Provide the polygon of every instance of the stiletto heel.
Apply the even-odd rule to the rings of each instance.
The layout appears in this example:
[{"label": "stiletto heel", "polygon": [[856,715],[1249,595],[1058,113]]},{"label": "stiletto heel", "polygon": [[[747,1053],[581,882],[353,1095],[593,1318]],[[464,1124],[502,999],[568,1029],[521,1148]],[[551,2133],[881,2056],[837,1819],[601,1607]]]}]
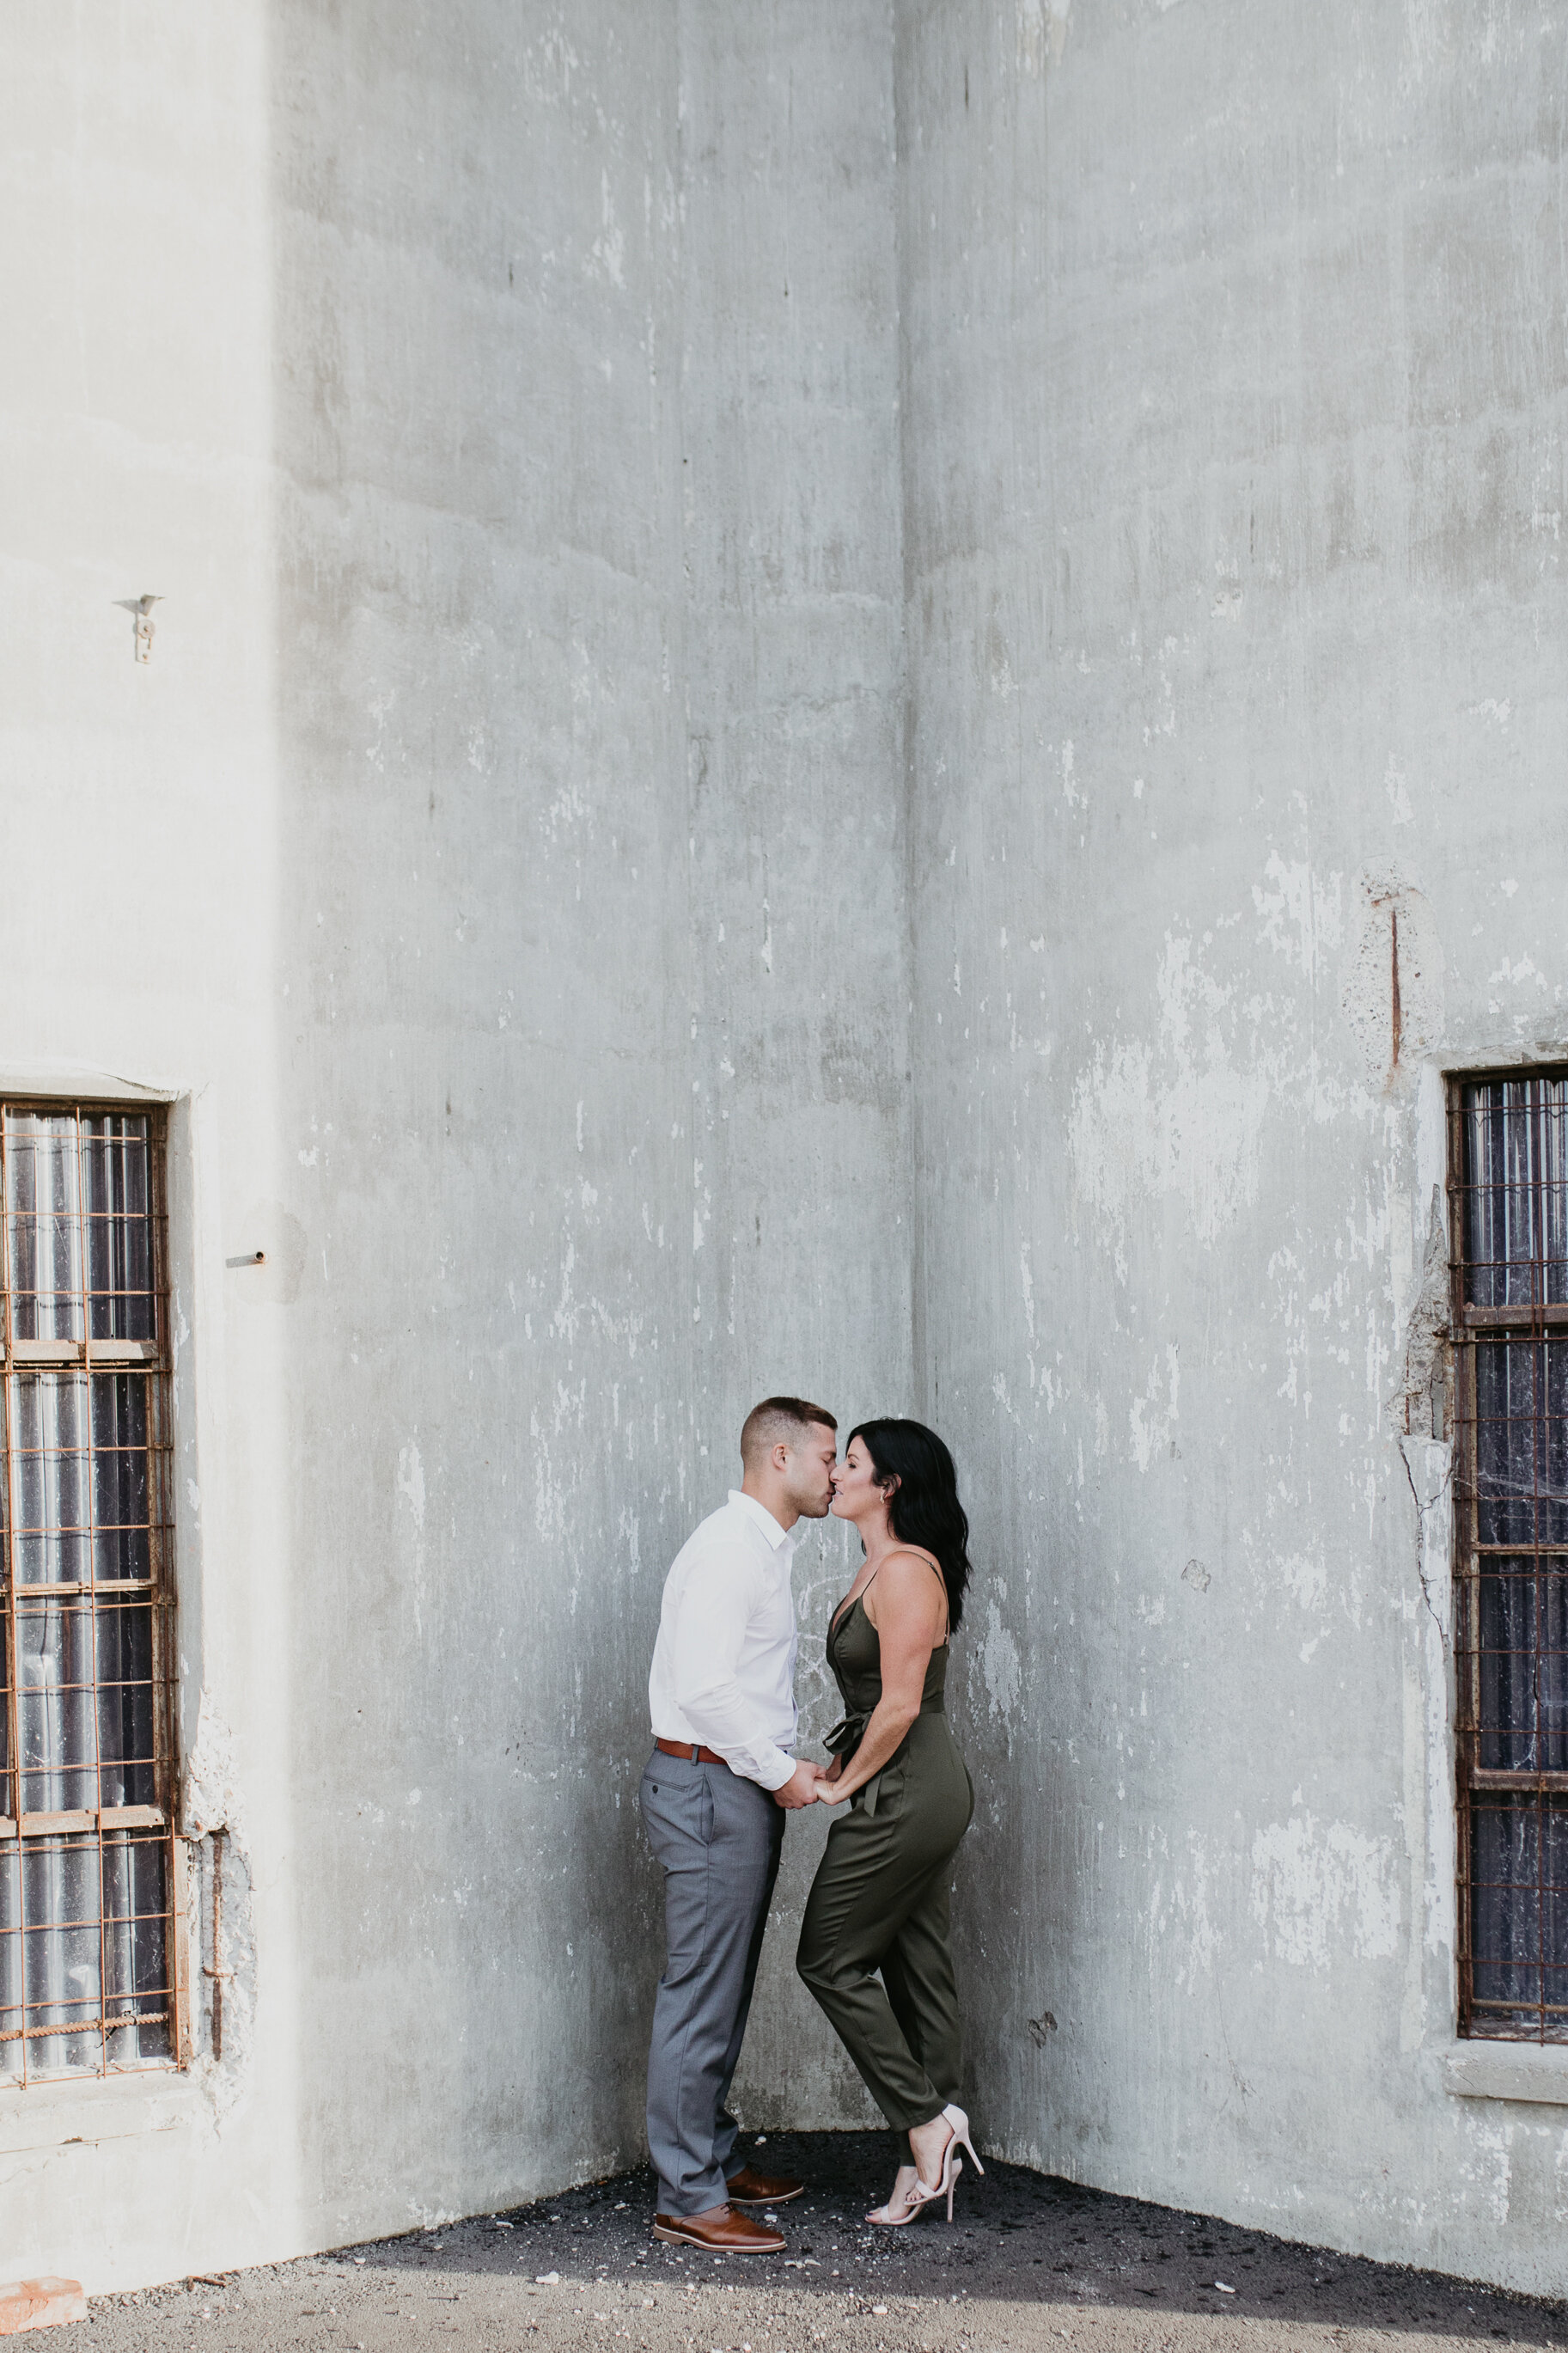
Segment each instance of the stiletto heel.
[{"label": "stiletto heel", "polygon": [[942,2111],[944,2118],[952,2126],[955,2143],[961,2144],[966,2151],[978,2176],[984,2177],[984,2169],[973,2145],[968,2116],[964,2111],[953,2105],[948,2105]]}]

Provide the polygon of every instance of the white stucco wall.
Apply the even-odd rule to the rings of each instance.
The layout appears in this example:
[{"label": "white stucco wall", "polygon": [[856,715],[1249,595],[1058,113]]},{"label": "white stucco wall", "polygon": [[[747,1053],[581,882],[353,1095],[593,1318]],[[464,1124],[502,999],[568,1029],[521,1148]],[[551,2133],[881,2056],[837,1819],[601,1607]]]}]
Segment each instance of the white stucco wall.
[{"label": "white stucco wall", "polygon": [[[268,182],[268,58],[262,11],[111,10],[89,24],[40,5],[13,13],[5,35],[5,315],[0,421],[6,480],[4,593],[20,625],[7,672],[3,754],[8,955],[0,1060],[7,1085],[99,1092],[129,1080],[178,1100],[173,1121],[182,1703],[193,1750],[204,1684],[211,1692],[203,1763],[218,1780],[226,1736],[244,1785],[237,1819],[257,1873],[251,1932],[268,1955],[252,2018],[237,1983],[229,2049],[291,2050],[300,1968],[291,1919],[288,1704],[289,1536],[285,1478],[289,1347],[285,1313],[246,1292],[223,1261],[251,1243],[251,1205],[289,1191],[297,1139],[285,1132],[278,1006],[285,982],[271,462],[273,254]],[[0,2094],[0,2268],[8,2279],[45,2267],[95,2281],[169,2276],[209,2246],[288,2245],[300,2232],[295,2068],[276,2063],[250,2079],[245,2112],[225,2124],[226,2179],[214,2179],[218,2104],[190,2077]],[[132,619],[115,600],[159,593],[152,660],[135,664]]]},{"label": "white stucco wall", "polygon": [[[962,1883],[975,2110],[999,2148],[1084,2179],[1327,2242],[1561,2291],[1568,2110],[1452,2095],[1452,1867],[1443,1651],[1422,1593],[1415,1481],[1442,1552],[1441,1462],[1403,1460],[1393,1414],[1441,1160],[1436,1068],[1568,1048],[1568,970],[1562,950],[1563,670],[1561,21],[1527,9],[918,5],[898,12],[918,1118],[920,1349],[928,1405],[967,1473],[981,1567],[965,1674],[972,1759],[984,1792]],[[1403,1050],[1391,1072],[1390,909],[1400,913]]]}]

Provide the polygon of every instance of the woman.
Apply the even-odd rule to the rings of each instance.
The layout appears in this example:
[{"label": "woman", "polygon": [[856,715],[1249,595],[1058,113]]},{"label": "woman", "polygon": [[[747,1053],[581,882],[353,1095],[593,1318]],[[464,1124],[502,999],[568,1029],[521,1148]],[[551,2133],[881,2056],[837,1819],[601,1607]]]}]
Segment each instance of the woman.
[{"label": "woman", "polygon": [[834,1473],[833,1514],[854,1524],[865,1546],[863,1567],[831,1622],[826,1652],[847,1713],[826,1742],[836,1759],[816,1788],[820,1800],[849,1809],[835,1822],[805,1911],[797,1970],[832,2023],[900,2142],[900,2162],[890,2199],[867,2219],[894,2227],[910,2222],[930,2201],[945,2195],[950,2218],[961,2143],[982,2173],[956,2094],[960,2084],[960,2027],[948,1930],[951,1861],[973,1813],[973,1787],[942,1712],[949,1636],[958,1626],[969,1576],[967,1520],[958,1498],[952,1455],[937,1435],[913,1420],[883,1419],[857,1427]]}]

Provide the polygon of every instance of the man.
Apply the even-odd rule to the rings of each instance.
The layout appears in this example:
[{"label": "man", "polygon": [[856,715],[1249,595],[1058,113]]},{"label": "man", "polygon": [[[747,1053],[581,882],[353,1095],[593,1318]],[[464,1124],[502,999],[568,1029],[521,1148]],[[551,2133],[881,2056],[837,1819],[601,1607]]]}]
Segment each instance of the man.
[{"label": "man", "polygon": [[782,1846],[784,1812],[815,1800],[817,1769],[793,1758],[797,1722],[793,1687],[797,1640],[791,1574],[797,1520],[826,1515],[837,1450],[837,1421],[826,1410],[796,1398],[770,1398],[751,1411],[742,1431],[742,1482],[683,1546],[668,1576],[648,1688],[655,1746],[640,1788],[645,1824],[665,1874],[668,1957],[656,1999],[648,2070],[647,2133],[659,2188],[655,2236],[734,2254],[780,2251],[783,2236],[745,2211],[794,2199],[804,2184],[733,2167],[738,2126],[726,2104],[740,2052]]}]

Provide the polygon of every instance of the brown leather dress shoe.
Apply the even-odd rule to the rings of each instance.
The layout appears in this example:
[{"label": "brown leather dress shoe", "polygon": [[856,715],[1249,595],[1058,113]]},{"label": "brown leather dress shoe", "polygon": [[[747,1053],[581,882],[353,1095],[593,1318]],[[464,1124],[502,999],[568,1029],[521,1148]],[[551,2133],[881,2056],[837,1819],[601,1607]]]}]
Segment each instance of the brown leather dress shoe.
[{"label": "brown leather dress shoe", "polygon": [[798,2197],[803,2191],[805,2182],[791,2178],[766,2176],[748,2164],[736,2175],[729,2179],[727,2185],[731,2202],[742,2206],[775,2206]]},{"label": "brown leather dress shoe", "polygon": [[744,2254],[777,2253],[786,2244],[783,2235],[728,2204],[691,2217],[672,2217],[655,2213],[654,2236],[660,2240],[690,2244],[716,2253]]}]

